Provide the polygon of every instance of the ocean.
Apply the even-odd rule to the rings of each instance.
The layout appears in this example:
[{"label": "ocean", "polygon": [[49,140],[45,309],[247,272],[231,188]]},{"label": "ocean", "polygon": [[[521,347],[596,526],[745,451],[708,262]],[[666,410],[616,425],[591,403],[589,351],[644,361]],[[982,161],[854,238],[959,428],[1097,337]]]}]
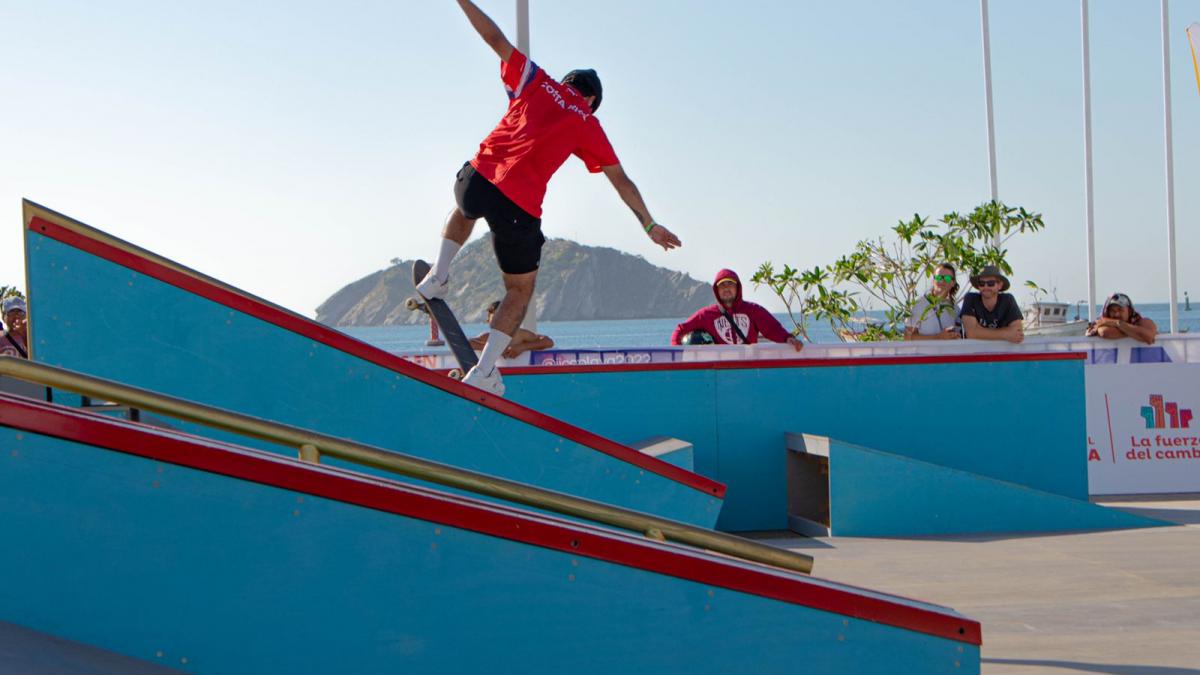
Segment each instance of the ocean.
[{"label": "ocean", "polygon": [[[573,349],[612,348],[636,348],[668,345],[671,333],[676,325],[686,317],[661,319],[570,321],[544,321],[538,323],[538,332],[549,336],[556,342],[556,348]],[[416,353],[431,351],[445,351],[446,347],[432,348],[424,346],[430,330],[427,324],[420,325],[365,327],[344,327],[340,329],[352,336],[389,352]],[[1139,312],[1155,321],[1162,333],[1169,333],[1169,303],[1151,303],[1137,307]],[[1182,332],[1200,333],[1200,302],[1187,312],[1181,303],[1179,307],[1179,325]],[[809,334],[814,341],[820,343],[835,343],[839,341],[827,323],[810,323]],[[470,337],[488,329],[484,323],[463,325],[464,332]],[[786,328],[791,325],[785,314],[774,314]],[[884,312],[866,312],[869,318],[881,318]],[[1074,318],[1073,310],[1069,310],[1069,319]]]}]

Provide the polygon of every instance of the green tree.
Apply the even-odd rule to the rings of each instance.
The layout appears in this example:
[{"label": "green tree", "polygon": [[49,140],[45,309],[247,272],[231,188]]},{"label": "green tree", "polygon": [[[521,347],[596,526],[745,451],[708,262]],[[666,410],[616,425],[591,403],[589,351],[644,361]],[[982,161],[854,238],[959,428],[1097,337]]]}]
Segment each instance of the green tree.
[{"label": "green tree", "polygon": [[[832,264],[805,272],[798,272],[787,265],[777,274],[771,262],[763,263],[752,279],[758,285],[766,285],[782,299],[798,334],[808,338],[807,318],[827,321],[842,339],[875,340],[894,340],[903,338],[905,322],[937,266],[944,262],[954,264],[962,278],[987,265],[996,265],[1008,276],[1012,275],[1005,245],[1013,236],[1045,228],[1041,215],[992,201],[978,206],[970,214],[948,213],[935,223],[917,213],[908,221],[901,221],[891,228],[892,236],[859,241],[852,252]],[[854,314],[864,309],[864,301],[870,306],[881,306],[886,313],[882,324],[868,324],[860,331],[854,331]],[[963,283],[959,292],[964,294],[968,285]]]}]

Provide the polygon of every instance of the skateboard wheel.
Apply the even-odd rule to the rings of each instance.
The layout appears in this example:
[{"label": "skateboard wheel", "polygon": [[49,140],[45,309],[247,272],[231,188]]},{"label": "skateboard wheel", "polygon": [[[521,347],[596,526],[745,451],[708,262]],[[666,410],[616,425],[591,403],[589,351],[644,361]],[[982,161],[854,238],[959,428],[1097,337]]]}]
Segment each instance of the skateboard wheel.
[{"label": "skateboard wheel", "polygon": [[452,379],[457,381],[461,381],[464,376],[464,374],[462,370],[458,368],[454,368],[449,371],[448,376]]},{"label": "skateboard wheel", "polygon": [[411,311],[414,311],[420,308],[420,302],[416,298],[410,297],[405,300],[405,308]]}]

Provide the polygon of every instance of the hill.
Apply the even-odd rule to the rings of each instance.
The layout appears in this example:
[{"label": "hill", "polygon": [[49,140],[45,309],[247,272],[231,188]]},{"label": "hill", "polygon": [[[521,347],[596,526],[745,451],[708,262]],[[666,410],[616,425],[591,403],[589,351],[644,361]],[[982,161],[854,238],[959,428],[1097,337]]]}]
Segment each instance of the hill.
[{"label": "hill", "polygon": [[[639,257],[609,248],[585,246],[566,239],[551,239],[545,244],[533,304],[539,321],[594,320],[685,317],[713,301],[711,286],[680,272],[657,267]],[[411,281],[412,259],[403,261],[354,281],[332,295],[317,308],[317,321],[333,326],[373,326],[421,323],[422,317],[404,307],[405,299],[416,294]],[[488,235],[468,243],[454,261],[451,297],[446,298],[462,322],[483,321],[487,304],[503,297],[503,287]]]}]

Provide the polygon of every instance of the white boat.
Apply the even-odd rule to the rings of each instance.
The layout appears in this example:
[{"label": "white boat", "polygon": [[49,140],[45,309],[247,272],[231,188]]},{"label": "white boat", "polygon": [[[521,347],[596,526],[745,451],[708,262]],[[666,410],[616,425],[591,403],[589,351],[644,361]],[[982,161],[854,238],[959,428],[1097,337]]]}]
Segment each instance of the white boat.
[{"label": "white boat", "polygon": [[1024,328],[1026,335],[1038,335],[1042,336],[1061,335],[1083,335],[1089,322],[1085,319],[1080,319],[1077,311],[1073,320],[1067,321],[1068,312],[1070,305],[1066,303],[1047,301],[1039,301],[1033,303],[1024,310]]}]

